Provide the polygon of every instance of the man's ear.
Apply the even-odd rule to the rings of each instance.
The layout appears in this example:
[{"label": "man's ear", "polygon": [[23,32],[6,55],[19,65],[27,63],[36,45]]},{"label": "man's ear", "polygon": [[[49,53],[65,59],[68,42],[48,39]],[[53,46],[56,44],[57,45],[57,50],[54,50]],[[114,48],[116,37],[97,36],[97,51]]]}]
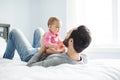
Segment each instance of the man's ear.
[{"label": "man's ear", "polygon": [[70,46],[72,44],[73,46],[73,39],[71,38],[70,37],[69,42]]}]

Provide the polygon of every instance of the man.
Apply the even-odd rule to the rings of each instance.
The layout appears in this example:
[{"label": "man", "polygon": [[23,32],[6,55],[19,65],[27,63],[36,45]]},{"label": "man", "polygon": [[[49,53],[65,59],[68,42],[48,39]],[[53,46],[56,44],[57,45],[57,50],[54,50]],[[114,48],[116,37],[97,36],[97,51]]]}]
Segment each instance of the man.
[{"label": "man", "polygon": [[36,30],[35,29],[34,35],[33,46],[31,46],[31,45],[24,35],[20,30],[15,29],[10,32],[8,38],[6,50],[3,56],[3,58],[12,59],[14,56],[15,49],[16,49],[19,55],[21,60],[27,62],[28,62],[27,66],[43,66],[45,67],[54,66],[65,63],[72,64],[83,64],[87,62],[86,56],[83,54],[80,53],[84,50],[84,49],[88,47],[91,41],[91,38],[89,30],[83,25],[82,25],[78,27],[73,29],[68,32],[66,37],[64,41],[63,40],[64,45],[68,48],[67,49],[66,53],[54,54],[52,54],[48,56],[47,57],[43,55],[41,57],[41,53],[44,53],[45,51],[45,49],[44,44],[42,39],[42,43],[41,46],[40,51],[38,47],[40,47],[40,41],[43,30],[40,29],[42,28],[40,28]]},{"label": "man", "polygon": [[45,49],[44,44],[42,39],[42,46],[39,52],[34,55],[29,61],[27,65],[28,66],[45,66],[43,67],[55,66],[57,65],[66,63],[71,64],[83,64],[87,62],[86,56],[83,54],[80,53],[84,50],[84,49],[88,47],[91,41],[91,38],[89,30],[83,25],[82,25],[78,27],[73,29],[68,32],[66,37],[64,41],[63,42],[66,47],[67,47],[67,51],[66,53],[54,54],[50,55],[46,58],[44,58],[44,55],[42,58],[41,53],[44,53],[45,51]]}]

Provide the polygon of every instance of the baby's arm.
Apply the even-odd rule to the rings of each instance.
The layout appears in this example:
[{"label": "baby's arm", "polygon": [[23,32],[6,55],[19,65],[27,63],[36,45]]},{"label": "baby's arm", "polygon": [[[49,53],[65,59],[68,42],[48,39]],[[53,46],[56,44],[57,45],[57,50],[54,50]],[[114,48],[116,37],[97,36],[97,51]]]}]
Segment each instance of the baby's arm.
[{"label": "baby's arm", "polygon": [[56,53],[60,53],[65,52],[65,47],[62,41],[56,46],[58,47],[48,47],[48,49],[46,49],[46,53],[51,54]]},{"label": "baby's arm", "polygon": [[59,51],[62,53],[66,51],[65,44],[64,46],[63,41],[59,40],[59,44],[58,42],[59,47]]},{"label": "baby's arm", "polygon": [[49,48],[53,48],[58,49],[60,47],[56,44],[48,43],[47,47]]},{"label": "baby's arm", "polygon": [[47,54],[52,54],[57,53],[57,49],[53,48],[50,48],[46,49],[46,51]]},{"label": "baby's arm", "polygon": [[48,48],[47,50],[46,48],[46,53],[49,54],[61,53],[65,51],[65,49],[63,48],[54,49],[56,48]]}]

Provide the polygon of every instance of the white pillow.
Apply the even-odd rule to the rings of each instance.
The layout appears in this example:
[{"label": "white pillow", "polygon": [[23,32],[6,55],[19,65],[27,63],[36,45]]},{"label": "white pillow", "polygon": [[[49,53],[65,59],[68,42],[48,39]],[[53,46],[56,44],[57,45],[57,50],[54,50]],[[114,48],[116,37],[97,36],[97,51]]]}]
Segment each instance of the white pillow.
[{"label": "white pillow", "polygon": [[0,38],[0,58],[3,57],[4,51],[5,53],[6,45],[6,40],[1,37]]}]

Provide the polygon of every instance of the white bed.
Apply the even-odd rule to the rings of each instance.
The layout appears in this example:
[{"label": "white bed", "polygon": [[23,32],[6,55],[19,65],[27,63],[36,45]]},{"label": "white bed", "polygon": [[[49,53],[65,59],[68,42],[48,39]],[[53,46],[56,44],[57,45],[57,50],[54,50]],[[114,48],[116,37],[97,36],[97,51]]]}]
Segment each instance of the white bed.
[{"label": "white bed", "polygon": [[23,62],[16,58],[20,58],[18,57],[14,58],[13,60],[3,59],[2,57],[6,44],[4,40],[0,38],[0,48],[4,48],[2,49],[0,49],[0,80],[120,80],[120,59],[103,59],[89,60],[88,64],[82,65],[76,65],[64,64],[52,67],[45,68],[43,67],[37,66],[31,67],[27,67],[25,62]]}]

